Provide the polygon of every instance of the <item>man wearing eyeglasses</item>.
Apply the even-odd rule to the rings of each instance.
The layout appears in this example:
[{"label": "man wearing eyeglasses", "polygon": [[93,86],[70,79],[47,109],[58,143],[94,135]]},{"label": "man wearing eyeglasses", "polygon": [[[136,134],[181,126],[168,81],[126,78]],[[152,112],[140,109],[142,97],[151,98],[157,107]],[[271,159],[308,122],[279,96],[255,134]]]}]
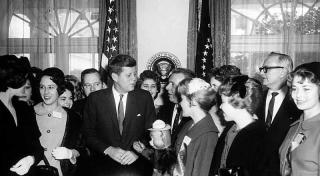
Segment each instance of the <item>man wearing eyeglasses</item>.
[{"label": "man wearing eyeglasses", "polygon": [[291,57],[285,54],[271,52],[264,61],[263,66],[259,68],[259,70],[263,79],[263,85],[267,87],[267,89],[264,94],[264,100],[259,112],[258,113],[259,118],[265,122],[267,129],[267,133],[266,137],[264,141],[263,150],[264,154],[260,161],[259,169],[261,170],[261,176],[276,176],[280,175],[279,169],[280,163],[278,152],[279,148],[287,133],[289,129],[291,123],[297,119],[301,113],[297,108],[293,101],[290,99],[290,95],[289,88],[287,85],[287,78],[289,74],[293,68],[293,63]]}]

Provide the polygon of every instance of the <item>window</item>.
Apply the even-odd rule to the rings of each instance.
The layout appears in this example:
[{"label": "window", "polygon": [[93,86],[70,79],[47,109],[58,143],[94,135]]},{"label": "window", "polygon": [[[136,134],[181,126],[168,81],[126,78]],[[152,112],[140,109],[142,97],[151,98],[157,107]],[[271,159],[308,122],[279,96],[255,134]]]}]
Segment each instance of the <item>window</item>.
[{"label": "window", "polygon": [[256,74],[264,59],[271,51],[280,52],[288,54],[292,57],[296,66],[302,63],[314,61],[320,61],[320,50],[320,2],[316,0],[294,0],[290,1],[286,0],[232,0],[231,11],[231,64],[237,65],[241,69],[244,74],[248,74],[252,76]]},{"label": "window", "polygon": [[9,27],[9,38],[30,38],[30,25],[29,27],[30,20],[28,17],[22,14],[14,14],[12,17]]},{"label": "window", "polygon": [[[53,4],[48,1],[42,2],[47,5],[43,7],[33,7],[29,4],[21,5],[23,6],[17,4],[12,6],[17,8],[13,10],[12,16],[9,28],[9,47],[8,49],[11,54],[19,54],[24,53],[27,57],[28,55],[32,65],[43,69],[49,67],[56,66],[63,70],[65,74],[76,74],[78,77],[83,69],[94,67],[98,69],[98,49],[99,25],[99,0],[84,0],[76,1],[72,0],[70,1],[58,1]],[[12,1],[12,3],[22,3],[19,1]]]}]

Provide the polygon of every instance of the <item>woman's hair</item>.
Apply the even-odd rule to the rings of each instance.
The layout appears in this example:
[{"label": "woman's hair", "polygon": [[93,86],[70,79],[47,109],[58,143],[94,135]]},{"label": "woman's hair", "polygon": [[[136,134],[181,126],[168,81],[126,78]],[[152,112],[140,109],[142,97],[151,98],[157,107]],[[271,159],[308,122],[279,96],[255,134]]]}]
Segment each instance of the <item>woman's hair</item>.
[{"label": "woman's hair", "polygon": [[262,87],[261,83],[257,80],[252,78],[250,78],[246,75],[242,75],[240,76],[233,76],[226,79],[219,88],[219,93],[221,96],[224,95],[228,97],[230,97],[229,102],[234,108],[241,109],[246,109],[251,115],[256,114],[256,112],[262,101]]},{"label": "woman's hair", "polygon": [[85,96],[83,96],[81,83],[77,77],[73,75],[65,75],[65,81],[71,83],[74,89],[72,91],[74,95],[73,94],[74,99],[79,100],[77,99],[81,99]]},{"label": "woman's hair", "polygon": [[26,82],[28,74],[28,69],[24,63],[15,56],[13,55],[2,55],[4,56],[0,56],[0,83],[1,81],[0,88],[0,92],[5,92],[9,87],[15,89],[22,87]]},{"label": "woman's hair", "polygon": [[66,85],[65,83],[64,74],[59,68],[55,67],[52,67],[48,68],[44,70],[43,70],[41,78],[44,76],[49,76],[50,78],[57,86],[58,95],[60,96],[65,90],[65,85]]},{"label": "woman's hair", "polygon": [[307,63],[300,65],[297,67],[295,69],[289,76],[288,80],[291,81],[292,81],[295,76],[301,77],[301,81],[303,82],[307,79],[312,83],[316,84],[319,88],[320,91],[320,62],[309,62],[311,63]]},{"label": "woman's hair", "polygon": [[156,82],[157,90],[160,91],[161,87],[159,76],[154,72],[150,70],[144,70],[140,75],[138,81],[137,79],[136,87],[139,88],[140,88],[144,81],[148,79],[154,80]]},{"label": "woman's hair", "polygon": [[193,100],[197,102],[199,104],[200,108],[204,110],[205,111],[209,111],[213,105],[214,106],[216,103],[216,93],[213,88],[211,88],[210,84],[199,78],[186,78],[180,82],[176,89],[176,95],[178,99],[178,102],[181,102],[182,100],[181,96],[183,95],[186,96],[189,101]]},{"label": "woman's hair", "polygon": [[72,83],[70,81],[66,81],[65,84],[65,88],[64,93],[67,89],[68,90],[70,91],[72,96],[72,100],[74,101],[75,97],[74,87]]},{"label": "woman's hair", "polygon": [[240,69],[237,67],[233,65],[222,65],[224,66],[214,68],[209,71],[207,75],[207,81],[210,82],[211,78],[214,77],[214,78],[222,83],[224,80],[231,76],[234,76],[241,75]]}]

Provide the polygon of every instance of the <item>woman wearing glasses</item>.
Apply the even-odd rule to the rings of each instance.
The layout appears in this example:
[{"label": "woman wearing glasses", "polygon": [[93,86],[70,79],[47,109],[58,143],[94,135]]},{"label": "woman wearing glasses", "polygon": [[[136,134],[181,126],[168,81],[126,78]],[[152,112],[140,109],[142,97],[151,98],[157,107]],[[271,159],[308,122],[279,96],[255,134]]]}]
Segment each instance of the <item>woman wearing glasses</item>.
[{"label": "woman wearing glasses", "polygon": [[292,81],[292,85],[291,95],[295,103],[300,110],[303,110],[303,113],[298,121],[292,124],[290,129],[280,148],[280,170],[282,176],[312,176],[318,176],[320,173],[319,159],[320,160],[320,110],[320,62],[315,62],[299,65],[291,75]]},{"label": "woman wearing glasses", "polygon": [[255,170],[259,156],[258,150],[266,131],[265,124],[256,117],[256,112],[261,102],[262,92],[262,87],[260,82],[245,75],[228,77],[219,88],[219,93],[222,99],[222,103],[220,107],[223,111],[225,120],[234,122],[233,126],[229,129],[225,129],[227,133],[222,140],[223,142],[217,144],[215,151],[222,151],[222,153],[216,152],[211,166],[210,173],[211,176],[220,175],[232,175],[236,173],[239,175],[252,176],[258,175]]}]

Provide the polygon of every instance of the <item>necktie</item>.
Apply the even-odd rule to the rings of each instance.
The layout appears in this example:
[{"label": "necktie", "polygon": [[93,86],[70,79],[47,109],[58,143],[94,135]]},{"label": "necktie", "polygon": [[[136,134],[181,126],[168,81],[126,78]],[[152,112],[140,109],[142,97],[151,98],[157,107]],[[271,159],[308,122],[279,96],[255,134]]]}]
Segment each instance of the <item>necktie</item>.
[{"label": "necktie", "polygon": [[177,112],[175,116],[173,125],[172,130],[172,134],[176,134],[175,133],[179,124],[181,109],[181,108],[179,105],[177,108]]},{"label": "necktie", "polygon": [[124,110],[122,98],[123,98],[123,94],[120,94],[120,100],[118,106],[118,122],[119,126],[120,134],[122,134],[123,126],[124,114]]},{"label": "necktie", "polygon": [[269,103],[267,115],[266,122],[267,127],[268,129],[271,125],[273,113],[274,104],[275,98],[279,93],[275,92],[270,93],[272,94],[272,97]]}]

